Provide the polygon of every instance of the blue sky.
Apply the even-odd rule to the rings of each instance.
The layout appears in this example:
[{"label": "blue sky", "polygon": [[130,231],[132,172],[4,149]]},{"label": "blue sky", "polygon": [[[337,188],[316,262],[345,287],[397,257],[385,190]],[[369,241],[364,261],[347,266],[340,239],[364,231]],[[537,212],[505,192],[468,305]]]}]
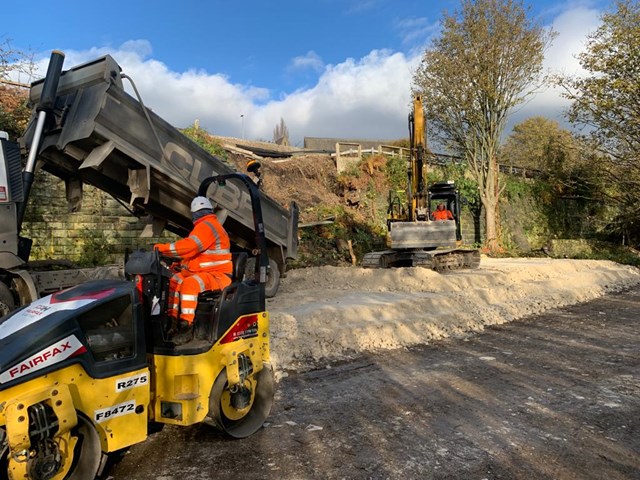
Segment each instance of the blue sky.
[{"label": "blue sky", "polygon": [[[301,147],[303,136],[391,139],[406,137],[411,78],[426,44],[438,33],[442,10],[455,10],[459,1],[430,2],[414,0],[214,1],[114,0],[107,2],[54,1],[29,1],[29,13],[20,2],[4,2],[0,39],[9,39],[14,48],[33,52],[43,72],[51,50],[58,49],[66,53],[65,69],[109,53],[136,82],[145,103],[178,128],[187,126],[197,119],[210,133],[271,141],[274,127],[283,118],[289,129],[292,143]],[[533,16],[560,33],[548,53],[545,66],[549,71],[578,72],[578,64],[574,57],[582,48],[586,34],[596,28],[601,14],[611,3],[598,0],[558,1],[545,0],[529,3]],[[545,91],[512,115],[511,124],[533,115],[545,115],[560,121],[566,104],[555,91]]]}]

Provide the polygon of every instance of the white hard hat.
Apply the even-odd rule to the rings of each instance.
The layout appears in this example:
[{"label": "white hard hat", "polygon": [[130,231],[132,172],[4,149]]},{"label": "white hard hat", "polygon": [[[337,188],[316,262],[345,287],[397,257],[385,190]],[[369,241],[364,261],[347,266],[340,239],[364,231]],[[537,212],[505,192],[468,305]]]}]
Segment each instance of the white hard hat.
[{"label": "white hard hat", "polygon": [[195,197],[191,204],[191,212],[195,212],[204,209],[213,209],[211,202],[206,197],[198,196],[199,197]]}]

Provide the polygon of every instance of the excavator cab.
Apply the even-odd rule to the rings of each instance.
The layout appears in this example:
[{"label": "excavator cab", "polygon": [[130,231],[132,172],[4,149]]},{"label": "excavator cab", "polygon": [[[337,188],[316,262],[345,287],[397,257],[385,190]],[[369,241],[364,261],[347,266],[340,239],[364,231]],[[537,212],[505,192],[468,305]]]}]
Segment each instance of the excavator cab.
[{"label": "excavator cab", "polygon": [[455,224],[455,233],[456,241],[459,242],[462,240],[461,229],[461,198],[458,190],[454,182],[450,181],[436,182],[430,185],[428,189],[428,200],[430,218],[439,203],[443,203],[446,209],[452,213]]}]

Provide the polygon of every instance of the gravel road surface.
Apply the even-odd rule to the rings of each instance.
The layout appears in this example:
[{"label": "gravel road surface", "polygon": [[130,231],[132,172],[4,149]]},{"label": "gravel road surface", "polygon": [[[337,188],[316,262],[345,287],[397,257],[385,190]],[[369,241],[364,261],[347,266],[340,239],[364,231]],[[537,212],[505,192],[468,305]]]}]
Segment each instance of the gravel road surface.
[{"label": "gravel road surface", "polygon": [[640,288],[635,286],[623,292],[609,294],[587,303],[553,310],[507,324],[487,327],[483,332],[437,341],[430,345],[399,348],[378,354],[364,354],[352,361],[330,364],[310,371],[284,374],[278,385],[275,406],[265,427],[250,438],[232,441],[204,425],[184,428],[168,427],[123,454],[108,472],[115,480],[189,480],[223,478],[262,479],[594,479],[640,479],[640,330],[638,326]]}]

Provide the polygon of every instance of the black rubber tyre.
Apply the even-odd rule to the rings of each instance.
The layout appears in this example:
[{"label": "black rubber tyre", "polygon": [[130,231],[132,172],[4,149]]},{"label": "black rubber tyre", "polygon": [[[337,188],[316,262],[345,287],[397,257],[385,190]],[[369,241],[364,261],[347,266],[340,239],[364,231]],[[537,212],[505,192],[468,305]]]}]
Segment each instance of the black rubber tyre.
[{"label": "black rubber tyre", "polygon": [[267,279],[265,287],[265,294],[267,298],[271,298],[275,297],[280,284],[280,272],[277,264],[274,259],[269,259],[269,267],[267,275]]},{"label": "black rubber tyre", "polygon": [[214,383],[209,397],[209,415],[219,429],[234,438],[245,438],[251,435],[261,428],[272,408],[275,389],[274,377],[271,364],[265,363],[262,370],[252,378],[255,383],[250,406],[245,413],[240,412],[239,418],[233,419],[226,412],[234,409],[229,403],[229,387],[227,381],[226,370],[222,371]]},{"label": "black rubber tyre", "polygon": [[[269,267],[267,273],[267,277],[265,285],[265,294],[267,298],[274,298],[280,285],[280,272],[277,264],[274,259],[269,258]],[[252,257],[247,260],[245,271],[245,278],[254,278],[256,257]]]},{"label": "black rubber tyre", "polygon": [[0,317],[4,316],[14,310],[16,306],[14,298],[10,290],[6,284],[0,282]]},{"label": "black rubber tyre", "polygon": [[100,440],[97,432],[93,425],[89,420],[78,414],[78,424],[71,433],[79,438],[74,449],[74,456],[71,468],[64,480],[79,480],[94,479],[97,475],[101,460],[102,454]]}]

